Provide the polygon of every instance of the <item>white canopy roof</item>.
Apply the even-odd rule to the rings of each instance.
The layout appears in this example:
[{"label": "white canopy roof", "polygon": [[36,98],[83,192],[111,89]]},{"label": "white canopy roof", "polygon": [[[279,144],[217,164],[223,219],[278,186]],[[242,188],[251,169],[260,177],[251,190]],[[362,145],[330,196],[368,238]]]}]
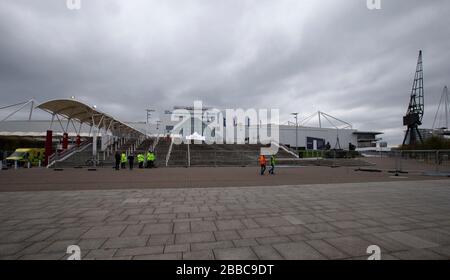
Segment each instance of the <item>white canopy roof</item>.
[{"label": "white canopy roof", "polygon": [[109,115],[98,110],[95,106],[91,106],[79,101],[72,99],[58,99],[56,100],[51,100],[38,105],[37,107],[54,115],[58,115],[69,120],[74,120],[80,123],[99,128],[109,130],[115,134],[145,134],[140,131],[116,119]]}]

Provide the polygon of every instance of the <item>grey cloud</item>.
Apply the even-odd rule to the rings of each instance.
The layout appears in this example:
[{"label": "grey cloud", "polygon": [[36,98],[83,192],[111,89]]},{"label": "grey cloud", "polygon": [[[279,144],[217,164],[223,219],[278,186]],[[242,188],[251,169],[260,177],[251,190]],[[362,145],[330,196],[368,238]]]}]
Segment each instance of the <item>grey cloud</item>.
[{"label": "grey cloud", "polygon": [[401,121],[407,106],[418,50],[423,48],[425,63],[426,106],[425,126],[431,126],[442,88],[450,80],[450,31],[448,27],[450,15],[450,2],[443,0],[430,1],[408,0],[382,0],[383,10],[370,12],[365,5],[365,0],[336,1],[332,0],[288,0],[206,1],[82,0],[82,10],[72,11],[65,8],[65,0],[5,0],[0,3],[0,90],[3,105],[35,97],[41,101],[53,98],[75,96],[125,120],[144,120],[146,107],[165,109],[175,105],[191,104],[198,98],[208,105],[225,108],[244,107],[279,107],[283,113],[282,120],[288,121],[290,112],[298,111],[305,116],[317,110],[322,110],[353,123],[358,129],[387,131],[385,138],[394,144],[401,142],[403,129]]}]

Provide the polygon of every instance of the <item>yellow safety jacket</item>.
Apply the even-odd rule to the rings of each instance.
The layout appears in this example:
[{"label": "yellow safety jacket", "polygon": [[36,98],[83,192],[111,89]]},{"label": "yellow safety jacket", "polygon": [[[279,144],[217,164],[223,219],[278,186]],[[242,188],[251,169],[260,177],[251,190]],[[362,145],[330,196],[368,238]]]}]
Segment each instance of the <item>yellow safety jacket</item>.
[{"label": "yellow safety jacket", "polygon": [[125,153],[122,153],[121,156],[121,163],[126,163],[127,162],[127,158]]},{"label": "yellow safety jacket", "polygon": [[155,157],[154,153],[148,153],[147,156],[147,161],[154,161],[155,159]]},{"label": "yellow safety jacket", "polygon": [[144,159],[144,155],[140,154],[138,154],[137,158],[139,163],[144,162],[145,158]]}]

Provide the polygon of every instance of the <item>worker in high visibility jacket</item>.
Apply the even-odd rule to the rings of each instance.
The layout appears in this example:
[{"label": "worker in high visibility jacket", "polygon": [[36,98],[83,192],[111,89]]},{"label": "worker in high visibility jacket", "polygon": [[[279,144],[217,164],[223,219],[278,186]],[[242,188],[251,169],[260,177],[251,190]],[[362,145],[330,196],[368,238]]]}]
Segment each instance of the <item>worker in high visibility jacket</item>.
[{"label": "worker in high visibility jacket", "polygon": [[149,168],[153,168],[154,166],[154,162],[156,158],[155,155],[152,151],[149,151],[147,154],[147,167]]},{"label": "worker in high visibility jacket", "polygon": [[270,159],[270,163],[271,167],[269,171],[269,174],[274,175],[276,174],[274,174],[275,164],[276,162],[275,155],[271,155]]},{"label": "worker in high visibility jacket", "polygon": [[122,152],[121,157],[121,169],[125,169],[126,167],[127,161],[127,157],[125,152]]},{"label": "worker in high visibility jacket", "polygon": [[143,168],[144,166],[145,158],[143,154],[138,154],[137,157],[139,168]]},{"label": "worker in high visibility jacket", "polygon": [[263,155],[261,154],[258,159],[261,169],[261,175],[264,175],[266,168],[266,159],[265,155]]}]

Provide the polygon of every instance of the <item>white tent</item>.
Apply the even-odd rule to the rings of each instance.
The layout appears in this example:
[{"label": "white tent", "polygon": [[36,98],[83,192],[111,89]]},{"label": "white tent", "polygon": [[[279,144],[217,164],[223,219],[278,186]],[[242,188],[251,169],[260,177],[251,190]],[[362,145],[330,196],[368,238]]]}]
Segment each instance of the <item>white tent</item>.
[{"label": "white tent", "polygon": [[196,132],[195,131],[192,135],[186,136],[187,141],[188,140],[200,141],[204,141],[207,139],[203,136],[202,136]]}]

